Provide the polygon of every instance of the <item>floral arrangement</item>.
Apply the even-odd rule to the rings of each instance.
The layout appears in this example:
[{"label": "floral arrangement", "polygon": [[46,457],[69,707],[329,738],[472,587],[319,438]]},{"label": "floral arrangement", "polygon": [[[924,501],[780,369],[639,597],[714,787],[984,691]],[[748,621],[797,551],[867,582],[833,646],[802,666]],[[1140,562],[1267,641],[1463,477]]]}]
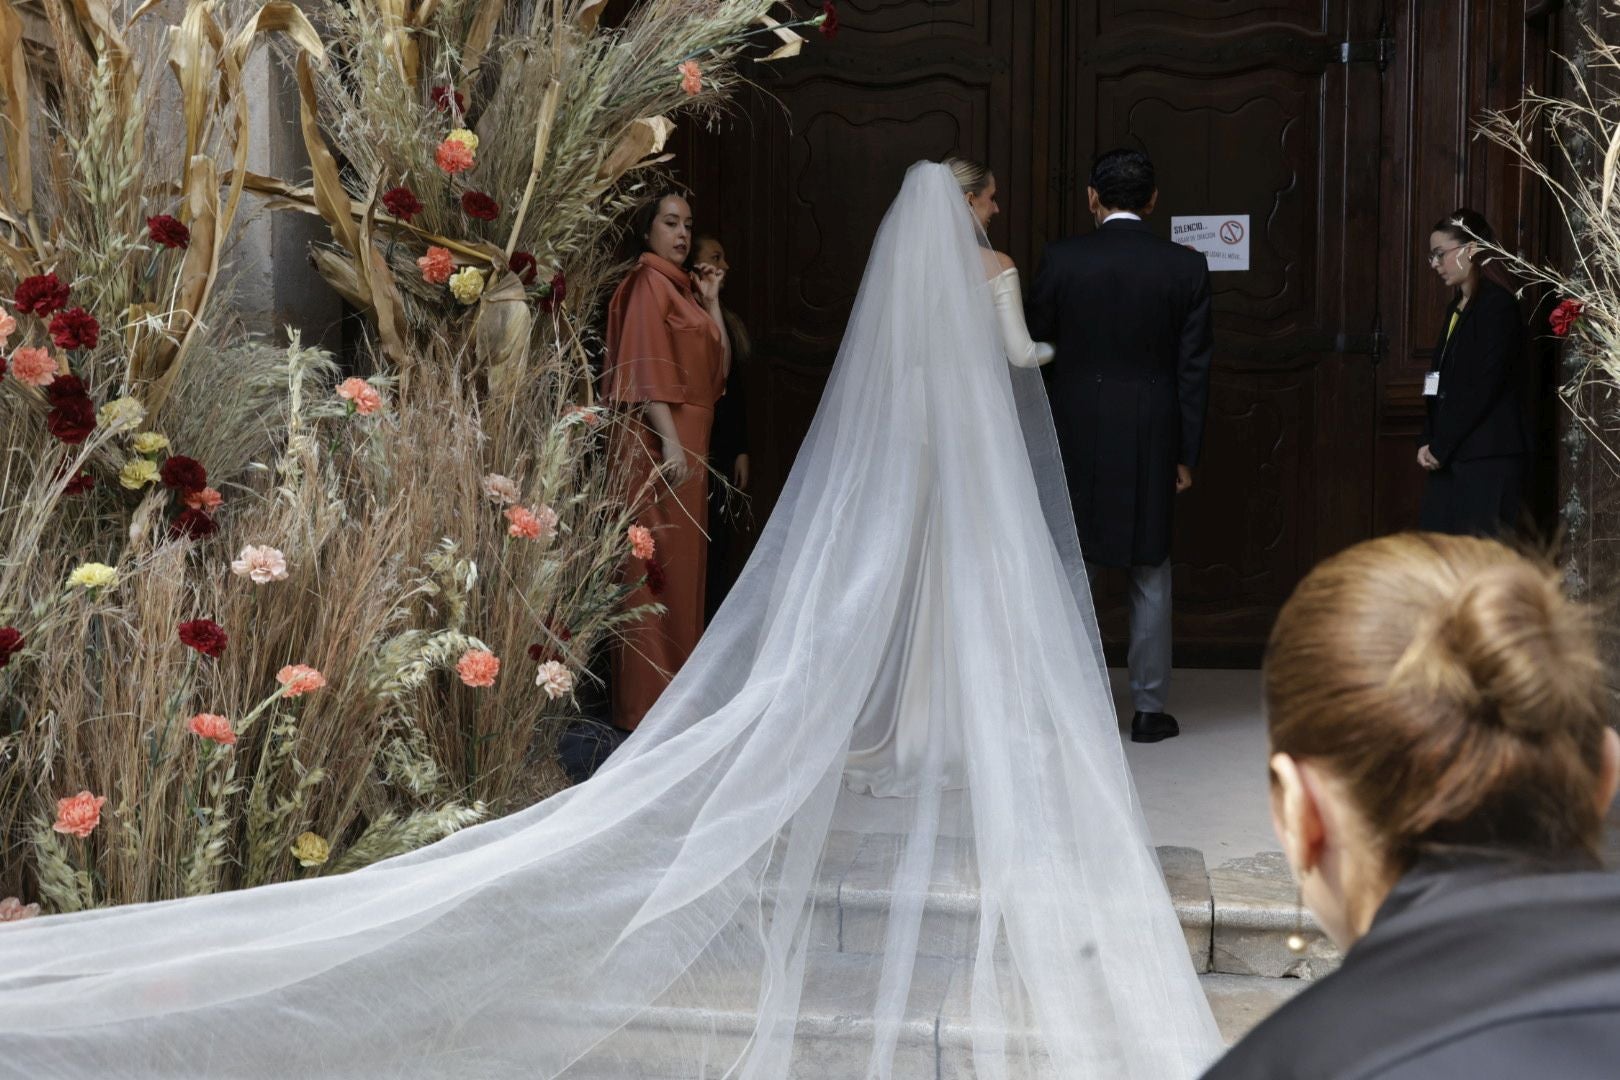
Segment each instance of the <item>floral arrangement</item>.
[{"label": "floral arrangement", "polygon": [[[837,31],[833,5],[800,19],[763,0],[647,0],[617,29],[597,26],[604,0],[329,3],[310,19],[284,0],[255,7],[190,0],[179,23],[163,27],[150,4],[120,22],[96,0],[43,0],[53,46],[48,60],[24,51],[12,0],[0,0],[0,73],[6,172],[0,196],[0,439],[0,800],[0,919],[209,892],[354,869],[546,795],[562,783],[549,740],[576,711],[590,656],[627,621],[625,566],[652,558],[656,540],[631,517],[603,453],[617,420],[592,399],[587,328],[616,269],[609,252],[679,116],[715,110],[737,82],[739,61],[793,56],[803,27]],[[237,331],[221,276],[241,199],[253,192],[277,209],[321,214],[333,235],[312,254],[324,277],[370,319],[369,372],[339,380],[333,359],[298,342],[270,344]],[[245,60],[274,35],[296,69],[312,182],[306,186],[250,174]],[[182,137],[164,139],[161,97],[179,94]]]}]

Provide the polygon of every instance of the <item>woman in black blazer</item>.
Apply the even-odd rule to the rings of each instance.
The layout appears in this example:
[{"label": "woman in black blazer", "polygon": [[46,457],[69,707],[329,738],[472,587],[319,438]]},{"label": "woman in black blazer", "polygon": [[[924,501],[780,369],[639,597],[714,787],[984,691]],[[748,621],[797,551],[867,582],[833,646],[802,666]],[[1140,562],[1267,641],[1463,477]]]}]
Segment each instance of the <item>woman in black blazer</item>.
[{"label": "woman in black blazer", "polygon": [[1428,474],[1420,521],[1422,529],[1446,533],[1488,535],[1512,528],[1518,521],[1529,446],[1520,397],[1524,336],[1520,311],[1512,292],[1481,274],[1480,242],[1493,243],[1494,234],[1482,215],[1462,208],[1435,226],[1430,238],[1429,265],[1458,294],[1447,311],[1424,388],[1426,417],[1418,463]]},{"label": "woman in black blazer", "polygon": [[1271,756],[1273,818],[1305,903],[1345,955],[1342,967],[1302,992],[1249,1035],[1206,1075],[1206,1080],[1593,1080],[1620,1075],[1620,878],[1597,863],[1604,818],[1620,778],[1620,739],[1609,725],[1607,693],[1589,613],[1562,595],[1559,574],[1491,539],[1408,533],[1364,543],[1326,561],[1308,576],[1285,606],[1270,638],[1263,677]]}]

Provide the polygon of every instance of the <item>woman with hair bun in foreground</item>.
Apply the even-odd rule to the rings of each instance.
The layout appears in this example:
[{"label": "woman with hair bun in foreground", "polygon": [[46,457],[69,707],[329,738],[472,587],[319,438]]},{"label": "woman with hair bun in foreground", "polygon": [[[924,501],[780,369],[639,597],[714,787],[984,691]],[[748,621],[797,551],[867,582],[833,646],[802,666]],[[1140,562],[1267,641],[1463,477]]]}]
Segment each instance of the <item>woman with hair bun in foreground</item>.
[{"label": "woman with hair bun in foreground", "polygon": [[1308,576],[1284,607],[1269,641],[1264,673],[1274,822],[1307,906],[1346,956],[1342,967],[1295,998],[1231,1051],[1205,1079],[1432,1080],[1614,1077],[1620,1069],[1620,876],[1600,868],[1601,833],[1620,773],[1620,740],[1608,723],[1609,698],[1589,610],[1565,597],[1555,570],[1488,539],[1407,533],[1365,543],[1327,560]]}]

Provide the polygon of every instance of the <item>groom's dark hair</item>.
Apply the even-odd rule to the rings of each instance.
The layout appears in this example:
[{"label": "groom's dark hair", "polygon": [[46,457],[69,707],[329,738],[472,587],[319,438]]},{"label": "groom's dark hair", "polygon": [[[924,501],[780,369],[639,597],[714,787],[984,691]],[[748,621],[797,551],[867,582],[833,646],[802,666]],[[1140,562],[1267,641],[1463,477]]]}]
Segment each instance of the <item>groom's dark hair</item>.
[{"label": "groom's dark hair", "polygon": [[1104,206],[1115,210],[1140,211],[1149,204],[1156,189],[1155,169],[1147,154],[1139,150],[1123,148],[1110,151],[1097,158],[1092,169],[1089,183]]}]

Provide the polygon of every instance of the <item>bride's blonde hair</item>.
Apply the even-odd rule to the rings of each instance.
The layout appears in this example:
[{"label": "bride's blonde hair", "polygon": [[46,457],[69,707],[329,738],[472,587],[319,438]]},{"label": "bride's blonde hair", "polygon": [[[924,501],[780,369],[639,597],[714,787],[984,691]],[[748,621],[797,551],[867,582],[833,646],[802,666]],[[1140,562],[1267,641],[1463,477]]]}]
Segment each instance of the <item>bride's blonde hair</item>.
[{"label": "bride's blonde hair", "polygon": [[941,163],[949,168],[964,194],[975,196],[982,194],[988,186],[992,177],[992,172],[987,166],[977,161],[957,156],[952,156],[944,159]]}]

